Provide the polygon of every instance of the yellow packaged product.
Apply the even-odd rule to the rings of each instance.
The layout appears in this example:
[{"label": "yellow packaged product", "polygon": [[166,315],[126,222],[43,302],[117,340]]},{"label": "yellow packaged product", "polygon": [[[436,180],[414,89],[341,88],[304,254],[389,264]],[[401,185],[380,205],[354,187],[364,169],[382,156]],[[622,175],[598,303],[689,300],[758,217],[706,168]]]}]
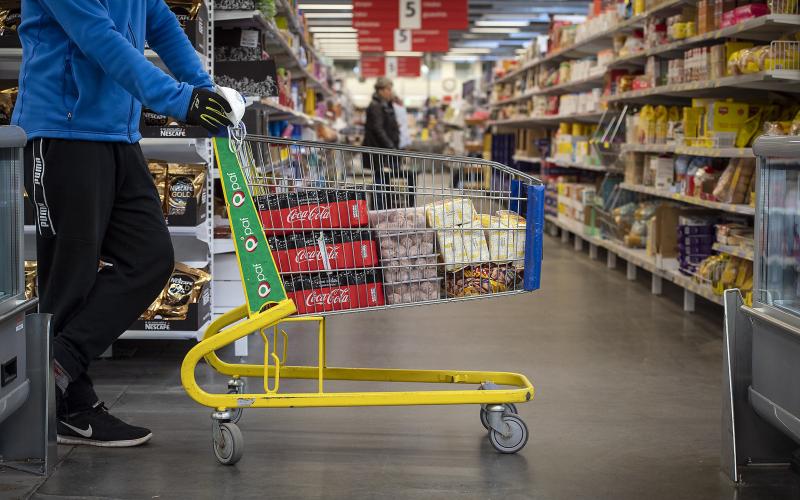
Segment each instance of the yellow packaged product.
[{"label": "yellow packaged product", "polygon": [[480,222],[470,222],[472,223],[446,228],[437,228],[436,236],[441,258],[444,262],[446,271],[455,271],[473,263],[490,262],[490,253],[484,235],[482,226]]},{"label": "yellow packaged product", "polygon": [[455,198],[449,200],[434,202],[425,206],[425,213],[428,226],[432,228],[450,228],[471,222],[475,216],[476,212],[475,208],[471,200],[467,198]]},{"label": "yellow packaged product", "polygon": [[496,216],[482,215],[477,219],[483,228],[488,244],[488,249],[491,262],[499,263],[514,262],[517,267],[522,268],[525,255],[525,235],[526,220],[519,215],[509,211],[499,211]]}]

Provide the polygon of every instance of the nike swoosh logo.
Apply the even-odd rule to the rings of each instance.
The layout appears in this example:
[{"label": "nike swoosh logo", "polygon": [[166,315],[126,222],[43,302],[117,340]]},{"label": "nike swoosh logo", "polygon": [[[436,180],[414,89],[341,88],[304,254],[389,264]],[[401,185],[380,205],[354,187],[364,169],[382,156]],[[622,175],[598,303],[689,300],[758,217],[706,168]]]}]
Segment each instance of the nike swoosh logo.
[{"label": "nike swoosh logo", "polygon": [[90,424],[86,430],[85,430],[75,427],[62,421],[61,423],[67,427],[71,429],[80,435],[86,438],[90,438],[91,437],[93,432],[92,427]]}]

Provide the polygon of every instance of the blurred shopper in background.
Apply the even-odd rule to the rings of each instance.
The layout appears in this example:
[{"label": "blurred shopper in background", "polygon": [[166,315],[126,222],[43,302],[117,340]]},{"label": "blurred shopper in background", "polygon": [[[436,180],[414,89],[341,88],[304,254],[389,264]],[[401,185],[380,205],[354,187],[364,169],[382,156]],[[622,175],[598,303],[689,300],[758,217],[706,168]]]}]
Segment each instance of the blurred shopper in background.
[{"label": "blurred shopper in background", "polygon": [[[367,109],[363,146],[377,148],[398,149],[400,141],[400,133],[397,119],[392,102],[393,94],[393,85],[391,80],[381,77],[375,82],[375,92]],[[362,157],[364,167],[372,169],[374,182],[372,196],[373,207],[378,210],[394,206],[389,196],[389,181],[392,176],[400,173],[397,159],[393,156],[374,153],[364,153]]]},{"label": "blurred shopper in background", "polygon": [[393,100],[393,107],[398,124],[399,130],[399,148],[404,149],[411,145],[411,140],[409,130],[407,110],[403,104],[401,98],[395,94]]}]

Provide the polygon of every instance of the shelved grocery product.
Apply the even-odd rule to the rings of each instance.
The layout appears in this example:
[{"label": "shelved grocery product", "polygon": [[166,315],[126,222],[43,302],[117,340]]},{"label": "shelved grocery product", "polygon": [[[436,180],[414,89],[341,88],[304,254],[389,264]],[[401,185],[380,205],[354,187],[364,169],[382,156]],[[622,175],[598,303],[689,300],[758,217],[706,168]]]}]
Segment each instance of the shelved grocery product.
[{"label": "shelved grocery product", "polygon": [[[753,139],[762,133],[787,134],[800,132],[800,108],[796,105],[800,87],[800,13],[796,2],[665,1],[593,2],[585,23],[552,22],[546,54],[539,54],[535,43],[514,63],[501,62],[496,68],[492,95],[493,123],[496,134],[518,129],[546,135],[552,145],[544,164],[544,175],[553,185],[546,198],[549,220],[560,229],[624,257],[655,274],[717,302],[720,280],[699,279],[694,268],[691,277],[680,276],[676,254],[666,263],[655,244],[642,239],[643,257],[624,250],[629,228],[614,227],[614,208],[628,204],[634,214],[637,208],[674,206],[686,210],[704,210],[719,222],[727,217],[742,217],[741,223],[752,229],[754,193]],[[689,259],[694,267],[720,253],[747,261],[753,249],[712,240],[698,253]],[[577,95],[600,92],[594,113],[584,113]],[[679,221],[674,216],[657,234],[676,234]],[[602,193],[600,175],[615,188]],[[593,202],[579,195],[597,188]],[[638,226],[653,226],[657,218],[655,214]]]}]

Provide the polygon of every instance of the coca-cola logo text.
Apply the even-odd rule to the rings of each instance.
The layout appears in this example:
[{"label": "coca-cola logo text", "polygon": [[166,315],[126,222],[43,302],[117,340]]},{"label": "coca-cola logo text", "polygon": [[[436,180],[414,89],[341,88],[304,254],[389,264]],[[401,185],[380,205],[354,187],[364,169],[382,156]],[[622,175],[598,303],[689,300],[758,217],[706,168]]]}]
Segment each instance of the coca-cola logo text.
[{"label": "coca-cola logo text", "polygon": [[322,306],[333,306],[346,304],[350,302],[350,292],[348,288],[336,288],[326,292],[322,292],[319,290],[313,290],[306,296],[305,303],[307,307]]},{"label": "coca-cola logo text", "polygon": [[295,207],[290,209],[288,213],[287,220],[288,223],[302,222],[307,221],[309,222],[317,220],[329,220],[331,213],[330,206],[326,205]]},{"label": "coca-cola logo text", "polygon": [[[324,259],[322,253],[318,247],[305,247],[298,250],[295,256],[295,262],[298,263],[316,261],[320,261]],[[331,260],[336,260],[339,256],[339,245],[328,245],[325,247],[327,254],[327,258]]]}]

